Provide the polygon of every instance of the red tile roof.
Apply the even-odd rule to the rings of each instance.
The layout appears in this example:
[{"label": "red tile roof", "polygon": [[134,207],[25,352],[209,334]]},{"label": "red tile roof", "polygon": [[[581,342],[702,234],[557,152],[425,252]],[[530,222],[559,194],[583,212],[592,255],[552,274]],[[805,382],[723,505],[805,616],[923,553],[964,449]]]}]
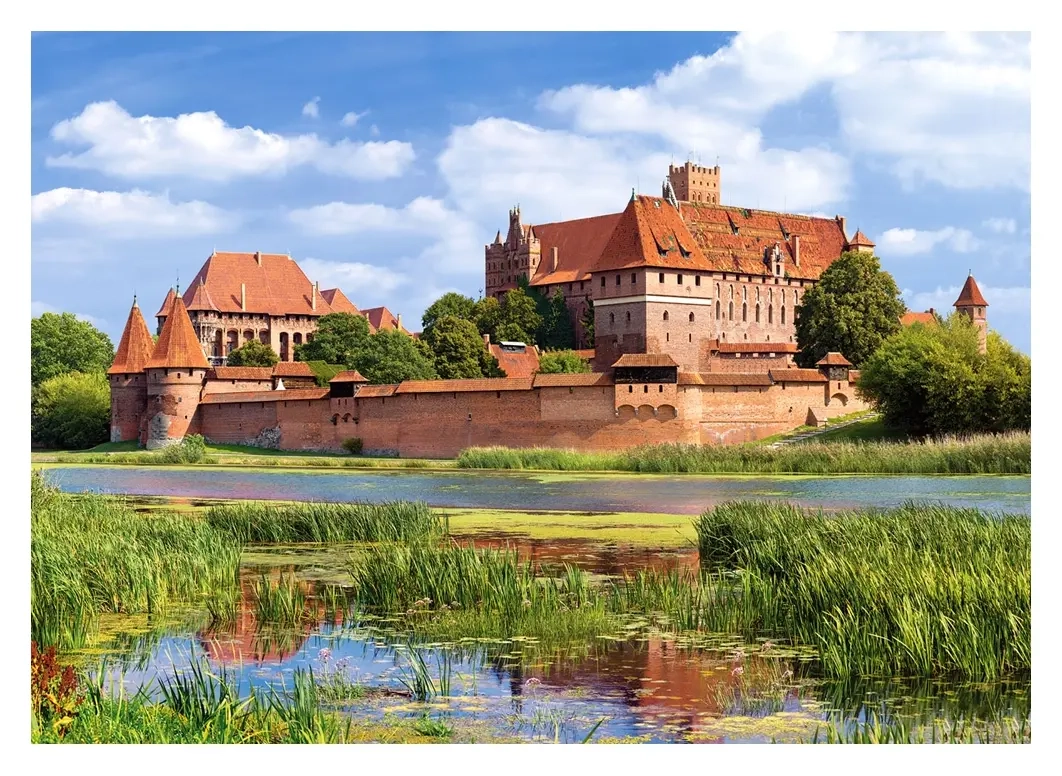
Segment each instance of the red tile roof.
[{"label": "red tile roof", "polygon": [[219,312],[241,312],[241,285],[246,286],[246,313],[278,315],[296,314],[312,316],[320,316],[333,312],[328,302],[319,294],[313,310],[313,285],[296,262],[286,255],[245,253],[215,252],[206,261],[183,296],[187,306],[191,304],[200,283],[204,281]]},{"label": "red tile roof", "polygon": [[848,246],[852,248],[862,247],[875,247],[875,244],[868,239],[861,231],[857,229],[856,233],[850,242],[848,242]]},{"label": "red tile roof", "polygon": [[539,356],[534,346],[528,346],[521,352],[512,352],[503,350],[499,344],[490,344],[490,352],[498,361],[500,366],[509,378],[530,377],[539,369]]},{"label": "red tile roof", "polygon": [[533,387],[537,388],[550,387],[610,386],[614,384],[610,375],[606,373],[541,374],[535,375]]},{"label": "red tile roof", "polygon": [[211,311],[219,311],[219,309],[214,303],[206,287],[205,282],[201,282],[195,286],[194,292],[192,298],[186,307],[190,311],[208,310]]},{"label": "red tile roof", "polygon": [[375,398],[392,396],[398,387],[397,383],[387,385],[365,385],[359,388],[356,394],[356,398]]},{"label": "red tile roof", "polygon": [[852,383],[858,381],[860,374],[860,370],[849,370],[849,382]]},{"label": "red tile roof", "polygon": [[611,366],[614,368],[621,367],[677,367],[678,365],[669,354],[624,354]]},{"label": "red tile roof", "polygon": [[367,318],[373,330],[388,329],[399,329],[403,332],[409,334],[408,330],[400,326],[397,316],[391,313],[386,307],[369,308],[360,312]]},{"label": "red tile roof", "polygon": [[781,342],[720,342],[712,348],[721,353],[796,353],[799,349],[795,343]]},{"label": "red tile roof", "polygon": [[827,378],[817,369],[810,369],[790,368],[792,369],[770,370],[769,372],[770,378],[776,382],[828,382]]},{"label": "red tile roof", "polygon": [[967,279],[958,298],[953,306],[957,307],[962,306],[989,306],[981,293],[979,288],[971,273]]},{"label": "red tile roof", "polygon": [[210,366],[204,354],[200,343],[188,315],[183,300],[176,296],[170,313],[166,319],[151,358],[145,368],[176,368],[185,367],[206,369]]},{"label": "red tile roof", "polygon": [[533,386],[533,377],[524,378],[493,378],[471,379],[437,380],[407,381],[400,384],[395,392],[396,394],[417,393],[476,392],[530,390]]},{"label": "red tile roof", "polygon": [[595,348],[585,349],[573,350],[574,353],[581,358],[588,361],[592,361],[595,357]]},{"label": "red tile roof", "polygon": [[357,307],[352,303],[339,288],[320,290],[320,295],[326,302],[333,312],[342,313],[361,314]]},{"label": "red tile roof", "polygon": [[917,323],[925,325],[936,325],[935,315],[931,312],[910,312],[910,311],[901,316],[900,321],[902,326],[909,326]]},{"label": "red tile roof", "polygon": [[828,352],[826,356],[816,363],[816,366],[853,366],[840,352]]},{"label": "red tile roof", "polygon": [[[596,266],[608,241],[621,217],[621,213],[611,214],[562,222],[533,225],[534,233],[540,243],[540,262],[536,274],[530,281],[530,285],[541,285],[572,282],[589,279],[591,270]],[[553,268],[553,248],[557,248],[557,269]]]},{"label": "red tile roof", "polygon": [[286,362],[280,361],[272,369],[272,376],[289,377],[315,377],[314,373],[308,364],[304,362]]},{"label": "red tile roof", "polygon": [[168,291],[165,299],[155,317],[159,317],[168,316],[176,295],[172,286]]},{"label": "red tile roof", "polygon": [[234,367],[224,366],[217,366],[208,373],[208,379],[229,380],[246,380],[267,381],[271,379],[273,372],[272,368],[268,367],[252,367],[238,366]]},{"label": "red tile roof", "polygon": [[368,380],[364,377],[356,370],[346,370],[335,375],[329,382],[341,382],[368,383]]},{"label": "red tile roof", "polygon": [[773,382],[767,373],[715,373],[711,372],[693,373],[680,373],[678,375],[678,384],[683,385],[728,386],[746,385],[759,386],[770,386]]},{"label": "red tile roof", "polygon": [[151,358],[155,344],[138,305],[134,299],[124,330],[120,340],[114,361],[108,370],[107,374],[127,374],[140,373]]},{"label": "red tile roof", "polygon": [[200,404],[214,404],[235,403],[326,399],[329,393],[327,388],[310,388],[306,389],[296,389],[261,391],[232,392],[208,394],[201,400]]}]

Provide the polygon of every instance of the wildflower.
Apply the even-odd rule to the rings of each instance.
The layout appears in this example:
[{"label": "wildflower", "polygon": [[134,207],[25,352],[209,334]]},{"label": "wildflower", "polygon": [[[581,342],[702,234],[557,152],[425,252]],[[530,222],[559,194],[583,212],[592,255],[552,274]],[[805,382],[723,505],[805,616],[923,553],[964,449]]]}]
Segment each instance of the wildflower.
[{"label": "wildflower", "polygon": [[541,683],[539,679],[535,677],[531,677],[525,681],[524,686],[527,688],[533,688]]},{"label": "wildflower", "polygon": [[737,677],[743,675],[744,671],[743,667],[737,666],[731,672],[732,676]]},{"label": "wildflower", "polygon": [[335,667],[339,670],[346,670],[349,665],[349,658],[344,657],[338,660]]},{"label": "wildflower", "polygon": [[330,660],[331,656],[331,650],[328,648],[322,648],[319,652],[318,659],[326,663]]}]

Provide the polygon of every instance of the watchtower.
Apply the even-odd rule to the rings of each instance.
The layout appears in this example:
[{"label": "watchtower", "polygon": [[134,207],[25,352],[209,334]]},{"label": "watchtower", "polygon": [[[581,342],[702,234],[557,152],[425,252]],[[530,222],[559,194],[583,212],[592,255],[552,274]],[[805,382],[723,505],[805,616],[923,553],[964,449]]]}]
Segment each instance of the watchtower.
[{"label": "watchtower", "polygon": [[678,200],[690,202],[702,202],[710,204],[721,204],[721,185],[720,166],[705,167],[688,162],[681,166],[670,165],[668,175]]},{"label": "watchtower", "polygon": [[986,309],[988,305],[971,273],[968,277],[958,298],[953,305],[957,310],[970,318],[979,333],[979,351],[985,354],[987,346],[987,314]]}]

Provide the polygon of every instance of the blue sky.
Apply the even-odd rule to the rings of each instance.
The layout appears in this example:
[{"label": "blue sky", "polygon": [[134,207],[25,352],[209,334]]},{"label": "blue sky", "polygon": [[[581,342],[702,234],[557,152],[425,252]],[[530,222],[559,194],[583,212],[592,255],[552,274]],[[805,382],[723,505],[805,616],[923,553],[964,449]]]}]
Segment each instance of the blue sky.
[{"label": "blue sky", "polygon": [[721,166],[724,203],[846,217],[850,235],[859,227],[870,237],[912,309],[949,309],[971,269],[989,302],[989,324],[1027,353],[1030,348],[1030,54],[1026,35],[845,35],[804,33],[787,35],[619,33],[579,34],[122,33],[34,34],[32,41],[32,309],[71,311],[94,321],[117,342],[134,291],[152,316],[172,283],[190,279],[215,247],[219,250],[289,252],[323,288],[339,285],[361,308],[385,304],[415,327],[425,306],[449,289],[477,297],[483,285],[483,250],[517,202],[530,223],[618,212],[633,188],[657,194],[669,162],[694,158]]}]

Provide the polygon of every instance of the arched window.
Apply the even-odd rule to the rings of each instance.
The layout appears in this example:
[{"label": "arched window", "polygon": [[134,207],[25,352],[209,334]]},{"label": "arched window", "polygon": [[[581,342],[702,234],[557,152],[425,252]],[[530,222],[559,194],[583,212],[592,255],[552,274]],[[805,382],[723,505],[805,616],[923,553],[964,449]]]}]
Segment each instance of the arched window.
[{"label": "arched window", "polygon": [[784,305],[782,305],[780,313],[780,321],[782,325],[786,325],[786,309]]},{"label": "arched window", "polygon": [[695,320],[695,315],[692,311],[689,315],[689,322],[694,324]]},{"label": "arched window", "polygon": [[663,313],[663,318],[664,322],[669,320],[669,315],[668,311],[665,310]]},{"label": "arched window", "polygon": [[610,313],[610,325],[614,325],[615,319],[614,313]]},{"label": "arched window", "polygon": [[755,322],[758,323],[760,322],[760,305],[758,302],[755,307]]},{"label": "arched window", "polygon": [[742,302],[742,322],[747,322],[747,314],[748,306],[746,302]]},{"label": "arched window", "polygon": [[733,321],[734,315],[734,302],[730,300],[728,307],[728,314],[729,320]]},{"label": "arched window", "polygon": [[717,299],[715,307],[715,315],[717,321],[721,318],[721,302]]},{"label": "arched window", "polygon": [[631,313],[628,311],[626,314],[626,320],[628,324],[630,323],[631,319]]},{"label": "arched window", "polygon": [[773,324],[773,305],[769,305],[768,308],[768,324]]}]

